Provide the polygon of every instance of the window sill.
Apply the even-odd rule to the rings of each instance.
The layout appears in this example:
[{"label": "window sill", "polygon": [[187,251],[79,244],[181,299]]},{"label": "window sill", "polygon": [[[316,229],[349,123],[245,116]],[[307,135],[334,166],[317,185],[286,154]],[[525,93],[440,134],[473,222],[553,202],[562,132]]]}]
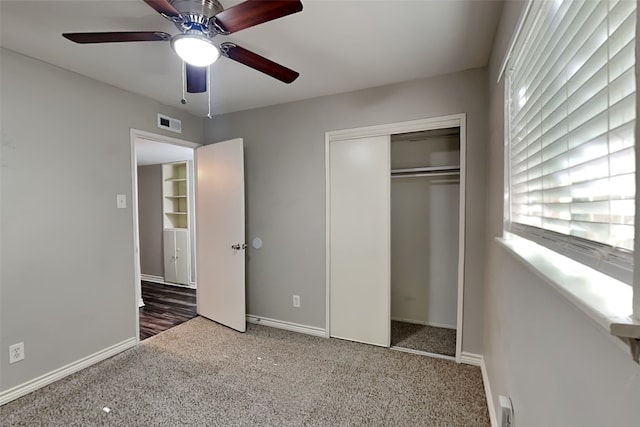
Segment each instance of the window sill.
[{"label": "window sill", "polygon": [[633,316],[632,300],[633,296],[632,287],[624,283],[550,250],[533,242],[508,233],[504,237],[495,239],[499,244],[505,248],[557,291],[586,314],[609,333],[620,338],[629,344],[633,358],[637,362],[640,355],[640,321]]}]

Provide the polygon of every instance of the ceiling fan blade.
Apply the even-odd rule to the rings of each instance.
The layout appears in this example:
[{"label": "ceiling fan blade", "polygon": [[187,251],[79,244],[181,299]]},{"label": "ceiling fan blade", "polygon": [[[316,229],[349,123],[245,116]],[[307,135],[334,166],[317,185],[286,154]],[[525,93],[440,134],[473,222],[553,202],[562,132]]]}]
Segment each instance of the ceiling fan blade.
[{"label": "ceiling fan blade", "polygon": [[132,42],[147,41],[167,41],[171,39],[171,35],[163,32],[152,32],[106,32],[84,33],[64,33],[62,36],[74,42],[83,44],[94,43]]},{"label": "ceiling fan blade", "polygon": [[159,13],[169,18],[175,18],[179,17],[179,13],[177,9],[176,9],[169,3],[165,0],[144,0],[148,5]]},{"label": "ceiling fan blade", "polygon": [[220,48],[223,55],[238,62],[277,79],[285,83],[292,83],[299,75],[299,73],[243,48],[232,43],[225,42],[221,44]]},{"label": "ceiling fan blade", "polygon": [[232,33],[269,21],[302,11],[303,6],[299,0],[271,0],[267,1],[261,0],[248,0],[244,2],[224,10],[214,17],[214,21],[225,31]]},{"label": "ceiling fan blade", "polygon": [[207,88],[207,67],[198,67],[185,63],[186,67],[186,73],[187,93],[201,93],[206,92]]}]

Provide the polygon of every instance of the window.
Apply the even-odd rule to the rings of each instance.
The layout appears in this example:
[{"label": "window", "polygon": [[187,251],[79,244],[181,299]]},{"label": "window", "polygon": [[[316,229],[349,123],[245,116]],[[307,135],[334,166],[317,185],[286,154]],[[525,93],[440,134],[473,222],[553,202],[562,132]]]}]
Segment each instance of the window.
[{"label": "window", "polygon": [[508,66],[505,103],[509,194],[507,230],[534,241],[628,283],[632,283],[635,210],[635,134],[636,98],[635,61],[636,0],[592,0],[582,1],[554,0],[532,2]]}]

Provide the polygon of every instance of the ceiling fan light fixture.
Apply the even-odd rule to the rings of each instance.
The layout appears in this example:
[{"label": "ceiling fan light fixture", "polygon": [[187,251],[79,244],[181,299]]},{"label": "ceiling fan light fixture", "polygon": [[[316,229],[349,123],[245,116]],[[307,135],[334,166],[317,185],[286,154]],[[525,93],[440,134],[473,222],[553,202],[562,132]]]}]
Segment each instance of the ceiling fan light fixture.
[{"label": "ceiling fan light fixture", "polygon": [[180,58],[189,64],[198,67],[202,67],[207,66],[215,62],[219,58],[220,53],[217,47],[205,36],[198,34],[181,34],[173,37],[171,41],[172,49],[177,53]]}]

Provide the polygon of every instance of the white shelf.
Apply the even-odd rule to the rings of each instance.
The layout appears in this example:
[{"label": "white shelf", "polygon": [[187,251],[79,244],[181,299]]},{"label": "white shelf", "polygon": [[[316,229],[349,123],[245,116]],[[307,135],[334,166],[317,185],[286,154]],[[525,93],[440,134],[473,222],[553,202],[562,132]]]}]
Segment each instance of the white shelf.
[{"label": "white shelf", "polygon": [[177,162],[162,164],[163,190],[163,229],[188,229],[189,200],[187,193],[188,193],[188,167],[186,162]]}]

